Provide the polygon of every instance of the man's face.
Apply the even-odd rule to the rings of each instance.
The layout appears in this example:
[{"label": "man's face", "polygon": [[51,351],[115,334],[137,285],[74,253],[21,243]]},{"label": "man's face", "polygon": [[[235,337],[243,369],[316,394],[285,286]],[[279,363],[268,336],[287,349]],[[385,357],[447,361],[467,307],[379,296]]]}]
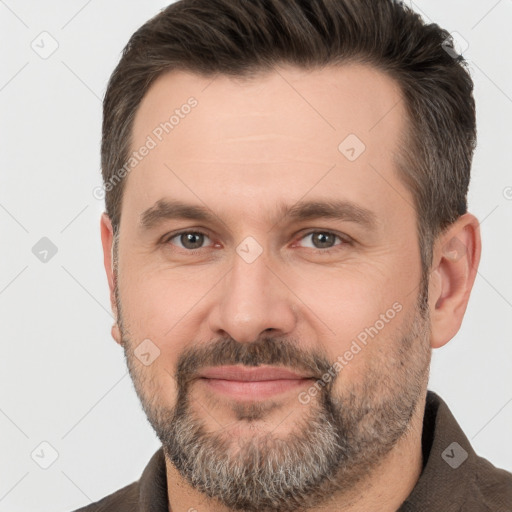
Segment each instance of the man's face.
[{"label": "man's face", "polygon": [[[405,433],[426,384],[430,358],[428,320],[419,314],[421,266],[412,196],[397,177],[395,160],[400,134],[406,129],[404,107],[398,87],[390,78],[368,67],[352,65],[308,72],[286,67],[244,83],[221,76],[211,79],[179,71],[160,76],[143,99],[134,121],[132,151],[142,147],[150,136],[157,143],[127,177],[120,224],[116,301],[127,363],[137,392],[150,421],[162,441],[167,457],[190,485],[235,510],[288,510],[314,505],[336,488],[343,490],[368,474]],[[225,367],[216,378],[203,378],[209,370],[222,366],[280,368],[294,372],[303,378],[252,383],[223,380],[236,378]],[[182,110],[179,122],[167,133],[155,130],[192,97],[198,102],[194,108]],[[177,201],[206,211],[208,217],[175,216]]]}]

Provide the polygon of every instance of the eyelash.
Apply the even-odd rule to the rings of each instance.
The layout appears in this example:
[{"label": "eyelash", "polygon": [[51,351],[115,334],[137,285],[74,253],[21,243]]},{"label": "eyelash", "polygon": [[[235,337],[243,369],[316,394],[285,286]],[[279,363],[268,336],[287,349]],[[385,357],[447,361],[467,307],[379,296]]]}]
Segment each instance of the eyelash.
[{"label": "eyelash", "polygon": [[[329,254],[335,251],[340,250],[346,245],[353,245],[353,240],[347,235],[341,235],[332,231],[316,229],[317,230],[311,230],[301,235],[301,236],[298,240],[302,240],[308,236],[316,233],[329,234],[333,235],[343,243],[324,249],[306,248],[315,254]],[[210,238],[208,233],[199,229],[197,230],[192,230],[185,230],[169,235],[163,239],[162,243],[166,245],[170,243],[171,240],[184,234],[199,234]],[[201,252],[205,248],[193,249],[185,249],[177,246],[178,250],[184,251],[189,255],[194,255]]]}]

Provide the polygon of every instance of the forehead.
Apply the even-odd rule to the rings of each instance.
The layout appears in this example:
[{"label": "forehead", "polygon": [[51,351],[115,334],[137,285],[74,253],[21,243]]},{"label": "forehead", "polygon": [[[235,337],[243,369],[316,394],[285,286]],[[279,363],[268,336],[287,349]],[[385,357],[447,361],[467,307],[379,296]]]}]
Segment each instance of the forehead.
[{"label": "forehead", "polygon": [[[222,75],[207,77],[184,71],[166,72],[154,82],[144,97],[136,113],[133,126],[132,151],[140,153],[143,146],[151,147],[128,174],[125,192],[127,203],[140,212],[165,196],[183,197],[207,204],[252,206],[254,212],[262,205],[296,201],[314,188],[316,193],[331,193],[358,198],[382,208],[388,203],[408,195],[395,173],[395,158],[400,137],[406,128],[405,109],[398,84],[384,73],[365,65],[353,64],[306,71],[292,67],[280,67],[245,81]],[[398,192],[397,198],[392,195],[391,188]]]}]

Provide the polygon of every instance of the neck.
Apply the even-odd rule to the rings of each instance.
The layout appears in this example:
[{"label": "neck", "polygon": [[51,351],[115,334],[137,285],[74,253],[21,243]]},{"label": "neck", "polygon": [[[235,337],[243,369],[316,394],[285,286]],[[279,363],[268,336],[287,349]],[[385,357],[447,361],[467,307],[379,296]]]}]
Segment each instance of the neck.
[{"label": "neck", "polygon": [[[398,442],[377,467],[371,472],[367,478],[362,480],[352,489],[342,495],[335,494],[319,506],[307,510],[312,512],[395,512],[409,495],[419,479],[423,467],[422,452],[422,429],[426,395],[425,391],[418,403],[408,431]],[[182,477],[166,456],[166,464],[168,495],[170,507],[168,512],[233,512],[231,510],[192,488]]]}]

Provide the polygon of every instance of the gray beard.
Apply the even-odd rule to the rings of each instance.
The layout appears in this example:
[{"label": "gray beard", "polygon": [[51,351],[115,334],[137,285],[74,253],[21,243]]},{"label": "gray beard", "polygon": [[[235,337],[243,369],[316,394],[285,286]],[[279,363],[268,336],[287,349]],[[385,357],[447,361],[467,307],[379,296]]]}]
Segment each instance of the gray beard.
[{"label": "gray beard", "polygon": [[[270,432],[237,438],[220,430],[210,432],[191,406],[189,388],[197,369],[207,365],[242,364],[253,366],[260,364],[278,364],[293,368],[308,367],[320,375],[331,365],[324,359],[300,352],[294,344],[286,340],[263,338],[251,344],[241,344],[229,337],[203,348],[193,347],[179,358],[176,376],[178,395],[175,407],[164,407],[158,404],[156,396],[146,397],[143,378],[129,349],[130,342],[124,343],[126,360],[135,388],[148,419],[162,443],[167,458],[192,487],[234,511],[259,512],[290,512],[305,511],[324,503],[335,494],[342,495],[354,490],[355,485],[370,474],[409,429],[411,420],[426,386],[431,354],[428,342],[429,321],[416,312],[414,318],[407,324],[398,345],[391,340],[394,350],[383,360],[367,362],[364,382],[344,388],[339,396],[334,395],[332,388],[337,379],[330,381],[309,404],[307,413],[300,407],[293,411],[290,432],[282,439]],[[245,422],[245,428],[255,420],[262,418],[276,405],[270,401],[244,404],[236,403],[232,408],[238,421]]]},{"label": "gray beard", "polygon": [[[310,509],[319,505],[335,493],[348,493],[356,483],[367,476],[406,431],[412,417],[417,399],[404,403],[385,404],[372,412],[373,419],[363,428],[365,406],[357,407],[357,413],[353,415],[351,406],[337,405],[324,393],[319,404],[311,408],[309,412],[284,439],[273,437],[271,432],[242,442],[237,442],[221,432],[206,432],[202,421],[191,412],[186,399],[175,410],[153,416],[153,426],[162,443],[166,456],[192,487],[217,500],[231,510],[253,512],[290,512]],[[346,433],[357,434],[349,437]]]}]

